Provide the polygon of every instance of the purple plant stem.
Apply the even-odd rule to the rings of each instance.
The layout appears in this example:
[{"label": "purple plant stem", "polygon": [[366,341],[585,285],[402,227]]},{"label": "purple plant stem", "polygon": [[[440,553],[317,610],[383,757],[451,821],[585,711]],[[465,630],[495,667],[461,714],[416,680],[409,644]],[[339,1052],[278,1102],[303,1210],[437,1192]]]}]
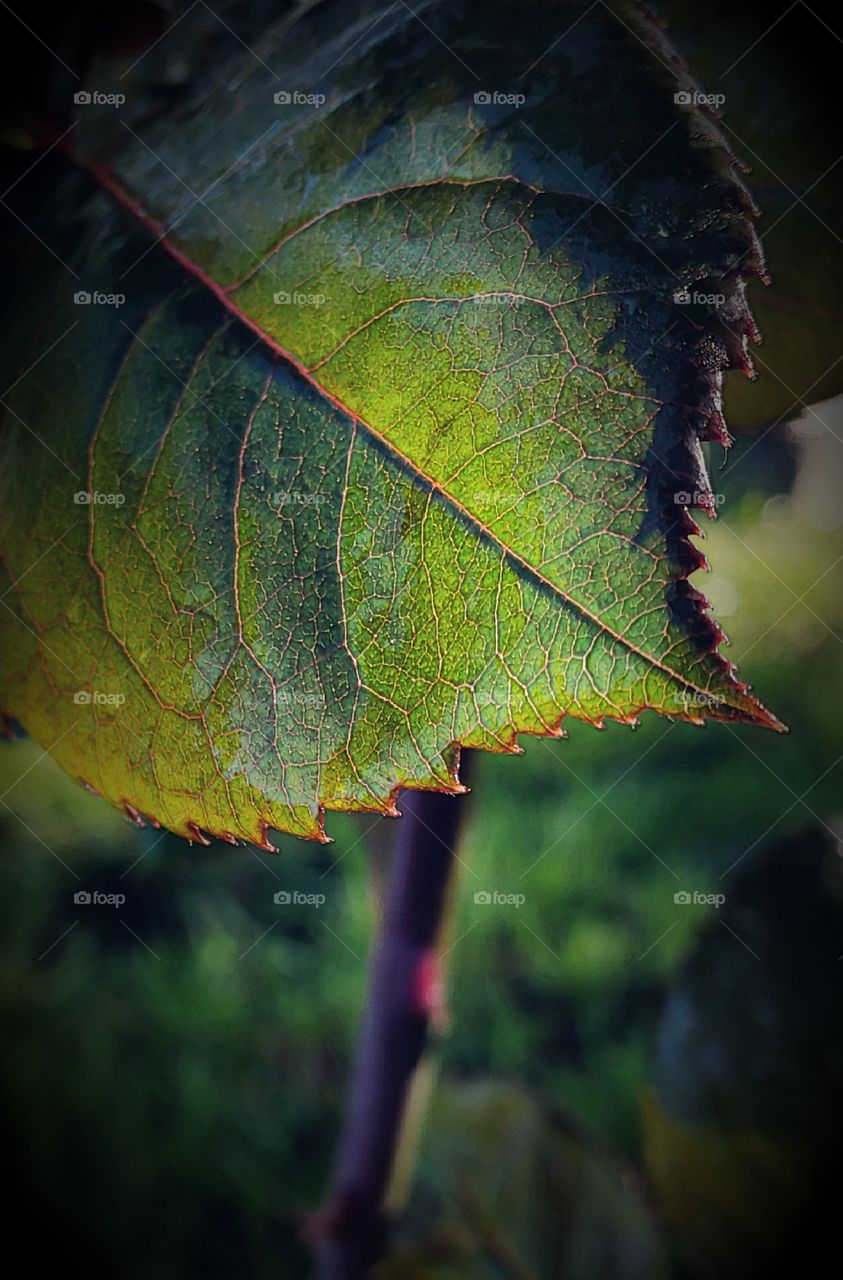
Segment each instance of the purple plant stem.
[{"label": "purple plant stem", "polygon": [[[402,818],[397,831],[385,904],[372,962],[366,1007],[361,1023],[345,1117],[327,1208],[318,1215],[315,1252],[317,1280],[360,1280],[381,1257],[387,1220],[383,1210],[414,1075],[428,1041],[438,969],[438,950],[448,896],[457,860],[454,851],[467,798],[432,792],[406,792],[401,799]],[[465,781],[470,753],[463,752],[461,774]]]}]

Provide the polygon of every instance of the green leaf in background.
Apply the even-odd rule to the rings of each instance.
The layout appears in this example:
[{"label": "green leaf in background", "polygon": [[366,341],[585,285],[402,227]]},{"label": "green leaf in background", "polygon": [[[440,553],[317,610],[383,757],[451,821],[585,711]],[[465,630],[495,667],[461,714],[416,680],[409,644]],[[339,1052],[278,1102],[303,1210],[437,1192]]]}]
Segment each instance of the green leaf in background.
[{"label": "green leaf in background", "polygon": [[631,1165],[583,1129],[542,1108],[528,1094],[501,1082],[482,1080],[468,1085],[444,1084],[437,1092],[423,1143],[414,1208],[396,1230],[393,1247],[375,1274],[378,1280],[544,1280],[554,1276],[574,1280],[622,1276],[627,1280],[657,1280],[667,1276],[666,1259]]},{"label": "green leaf in background", "polygon": [[840,942],[843,925],[843,878],[838,843],[816,824],[796,835],[762,847],[724,884],[725,902],[676,977],[661,1019],[651,1089],[643,1099],[644,1156],[656,1202],[687,1266],[700,1278],[794,1274],[804,1253],[805,1239],[836,1246],[835,1191],[841,1121],[840,1080],[843,1069],[843,1038],[840,1027]]},{"label": "green leaf in background", "polygon": [[266,844],[268,827],[322,839],[324,809],[391,811],[397,787],[457,789],[458,745],[512,751],[518,733],[555,734],[564,718],[634,720],[640,711],[777,726],[717,652],[721,634],[686,577],[703,563],[688,507],[715,508],[701,442],[727,439],[718,401],[723,370],[747,366],[746,277],[762,270],[733,156],[706,116],[675,103],[684,72],[635,7],[531,2],[528,14],[481,4],[317,4],[215,66],[176,111],[155,115],[131,74],[123,111],[81,106],[77,162],[50,156],[13,188],[11,293],[19,320],[6,352],[3,502],[2,706],[73,774],[113,802],[195,839],[205,832]]}]

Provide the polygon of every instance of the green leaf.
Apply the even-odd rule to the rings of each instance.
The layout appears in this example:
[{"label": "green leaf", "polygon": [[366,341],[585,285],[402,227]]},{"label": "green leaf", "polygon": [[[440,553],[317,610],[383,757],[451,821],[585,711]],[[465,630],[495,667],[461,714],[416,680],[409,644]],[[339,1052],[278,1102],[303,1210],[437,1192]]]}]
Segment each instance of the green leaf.
[{"label": "green leaf", "polygon": [[835,1182],[843,1115],[839,1085],[843,1063],[841,1020],[840,936],[843,929],[843,875],[837,842],[818,824],[773,843],[765,842],[721,882],[726,903],[716,910],[674,981],[661,1017],[653,1066],[653,1086],[643,1098],[644,1153],[654,1199],[693,1275],[735,1277],[757,1274],[789,1274],[806,1237],[836,1231],[825,1203]]},{"label": "green leaf", "polygon": [[[716,652],[721,634],[686,576],[703,563],[688,506],[714,510],[700,442],[727,439],[718,404],[723,369],[747,366],[744,278],[762,269],[730,152],[707,118],[674,102],[680,73],[669,49],[633,8],[531,2],[528,14],[476,3],[381,6],[319,4],[219,63],[176,111],[157,115],[139,86],[124,108],[81,106],[76,162],[49,155],[8,196],[15,239],[9,267],[18,322],[6,351],[2,550],[4,567],[2,704],[74,775],[114,802],[195,839],[208,832],[267,844],[267,828],[321,838],[325,808],[392,812],[397,787],[457,789],[458,745],[514,751],[517,733],[556,734],[565,716],[632,721],[644,708],[702,723],[705,717],[778,726]],[[722,295],[722,304],[675,304],[681,290]],[[125,300],[75,302],[76,292]]]},{"label": "green leaf", "polygon": [[468,1084],[447,1083],[437,1089],[421,1150],[419,1171],[409,1208],[398,1223],[385,1261],[375,1270],[377,1280],[537,1280],[544,1277],[589,1280],[596,1276],[654,1280],[667,1275],[666,1259],[631,1165],[572,1117],[559,1115],[508,1084],[482,1080]]}]

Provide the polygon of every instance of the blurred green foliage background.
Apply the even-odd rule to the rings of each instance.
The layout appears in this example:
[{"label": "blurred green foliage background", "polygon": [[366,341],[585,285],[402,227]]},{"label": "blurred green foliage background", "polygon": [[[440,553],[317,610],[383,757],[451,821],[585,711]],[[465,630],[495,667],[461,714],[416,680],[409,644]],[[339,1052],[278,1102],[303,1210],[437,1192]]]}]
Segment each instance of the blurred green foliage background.
[{"label": "blurred green foliage background", "polygon": [[[440,1046],[412,1195],[394,1233],[381,1280],[622,1280],[800,1274],[798,1250],[831,1243],[836,1220],[829,1169],[841,1139],[843,895],[837,835],[842,833],[843,401],[820,404],[786,427],[801,402],[840,390],[839,138],[825,122],[836,96],[835,37],[808,5],[665,0],[670,31],[706,90],[727,94],[723,128],[750,163],[775,289],[750,289],[768,344],[758,352],[759,384],[727,378],[727,420],[742,435],[722,470],[719,451],[711,459],[721,518],[705,530],[714,574],[701,583],[731,638],[730,658],[792,732],[787,737],[713,724],[703,730],[646,717],[639,728],[570,726],[567,741],[524,740],[525,755],[477,760],[450,956],[450,1027]],[[302,1222],[320,1204],[338,1126],[376,912],[372,868],[383,870],[390,823],[332,816],[328,849],[277,837],[279,856],[216,845],[206,850],[131,824],[63,776],[33,741],[0,745],[0,1136],[13,1183],[5,1196],[8,1221],[36,1262],[57,1250],[65,1263],[126,1280],[274,1280],[308,1274]],[[33,43],[22,88],[11,75],[3,87],[22,117],[46,100],[51,56]],[[77,891],[126,895],[121,907],[74,903]],[[275,903],[275,893],[324,894],[321,907]],[[475,893],[523,894],[520,907],[475,902]],[[675,893],[726,895],[722,906],[674,901]]]},{"label": "blurred green foliage background", "polygon": [[[524,756],[478,759],[449,961],[451,1016],[415,1188],[384,1277],[731,1275],[753,1274],[741,1250],[771,1238],[770,1169],[796,1169],[803,1190],[811,1163],[797,1165],[774,1121],[777,1097],[805,1100],[796,1125],[809,1135],[836,1122],[824,1053],[838,1043],[840,982],[840,862],[833,837],[840,824],[842,599],[840,593],[843,407],[818,406],[787,429],[740,440],[714,482],[725,499],[705,545],[716,572],[703,584],[731,638],[730,658],[792,731],[787,737],[715,724],[703,729],[646,717],[639,728],[571,726],[567,741],[523,740]],[[327,849],[281,837],[278,856],[220,845],[202,849],[156,831],[142,831],[66,779],[34,743],[23,739],[0,750],[0,997],[4,1151],[14,1177],[12,1213],[34,1208],[71,1253],[82,1250],[90,1273],[142,1277],[305,1276],[308,1267],[300,1226],[320,1201],[336,1134],[375,916],[372,866],[383,860],[389,820],[332,816]],[[705,1243],[735,1221],[752,1224],[714,1262]],[[726,982],[705,979],[683,990],[703,948]],[[806,1207],[779,1179],[778,1222]],[[120,907],[74,902],[79,890],[126,895]],[[744,1078],[741,1038],[761,1007],[765,1016],[751,1028],[753,1072]],[[324,894],[322,906],[275,903],[276,892]],[[726,895],[723,907],[674,901],[678,892]],[[818,992],[805,1030],[792,1021],[806,991]],[[482,892],[524,895],[519,906],[474,901]],[[766,895],[783,895],[794,909],[767,911]],[[702,1020],[703,1033],[690,1056],[685,1031]],[[831,933],[834,954],[801,943]],[[765,1112],[752,1106],[758,1090],[774,1100]],[[734,1184],[718,1204],[724,1170]]]}]

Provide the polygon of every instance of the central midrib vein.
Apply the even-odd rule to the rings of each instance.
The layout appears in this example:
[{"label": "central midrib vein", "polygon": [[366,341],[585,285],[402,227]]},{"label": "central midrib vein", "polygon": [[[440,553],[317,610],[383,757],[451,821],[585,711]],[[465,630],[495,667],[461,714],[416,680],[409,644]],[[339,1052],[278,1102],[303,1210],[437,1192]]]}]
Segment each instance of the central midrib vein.
[{"label": "central midrib vein", "polygon": [[505,543],[476,516],[438,482],[430,477],[389,439],[322,385],[304,363],[269,334],[254,320],[234,303],[228,293],[191,258],[167,239],[167,229],[143,210],[137,201],[108,169],[94,162],[84,167],[156,240],[179,265],[213,295],[225,309],[265,343],[267,347],[294,369],[303,380],[382,447],[428,491],[439,495],[477,530],[478,534],[498,548],[507,560],[521,569],[529,578],[563,602],[568,608],[653,668],[660,670],[687,690],[708,696],[708,691],[676,671],[666,663],[643,650],[569,595]]}]

